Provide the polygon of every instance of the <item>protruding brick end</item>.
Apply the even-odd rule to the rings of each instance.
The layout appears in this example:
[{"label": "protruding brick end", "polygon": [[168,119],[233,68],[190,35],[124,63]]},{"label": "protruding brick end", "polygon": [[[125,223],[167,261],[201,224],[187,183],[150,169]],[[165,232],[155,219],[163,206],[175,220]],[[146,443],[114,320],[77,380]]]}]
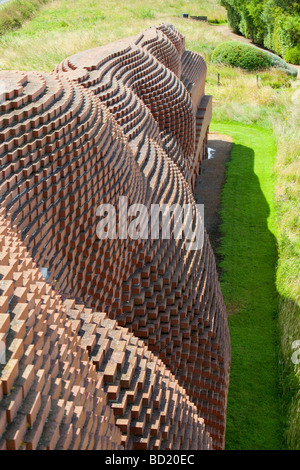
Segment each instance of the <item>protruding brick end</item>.
[{"label": "protruding brick end", "polygon": [[[178,205],[180,209],[174,216],[173,227],[182,225],[184,207],[188,204],[194,228],[199,216],[193,194],[194,181],[205,152],[206,139],[211,115],[211,97],[205,95],[206,64],[198,54],[186,51],[182,35],[170,24],[144,30],[139,36],[77,54],[64,60],[52,73],[0,71],[0,80],[5,83],[4,97],[0,104],[0,340],[5,346],[6,363],[0,366],[0,446],[10,448],[112,448],[167,449],[223,448],[230,360],[230,346],[226,314],[216,270],[214,256],[206,232],[201,250],[191,250],[186,232],[179,240],[172,229],[170,239],[150,238],[135,240],[130,237],[100,240],[97,235],[99,204],[110,204],[117,209],[120,195],[126,197],[129,205],[143,203],[149,214],[153,204]],[[125,228],[117,216],[118,229]],[[60,296],[69,300],[63,307]]]}]

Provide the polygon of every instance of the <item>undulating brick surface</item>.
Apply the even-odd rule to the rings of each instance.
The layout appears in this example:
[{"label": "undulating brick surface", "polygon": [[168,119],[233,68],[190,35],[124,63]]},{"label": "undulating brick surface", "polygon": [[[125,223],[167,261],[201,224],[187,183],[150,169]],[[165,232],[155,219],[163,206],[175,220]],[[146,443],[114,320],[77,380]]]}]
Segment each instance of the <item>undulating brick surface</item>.
[{"label": "undulating brick surface", "polygon": [[[205,155],[205,145],[211,114],[211,98],[204,93],[206,65],[199,55],[185,50],[184,37],[170,25],[161,25],[144,31],[137,37],[80,53],[65,60],[50,74],[31,72],[0,72],[0,78],[6,85],[5,100],[0,106],[0,197],[2,241],[0,256],[0,309],[1,314],[0,333],[8,351],[14,351],[2,371],[0,395],[2,415],[0,425],[1,445],[5,448],[88,448],[191,449],[224,448],[224,440],[230,360],[230,348],[226,314],[215,267],[214,257],[206,232],[202,250],[189,250],[187,237],[176,239],[175,235],[185,203],[190,205],[193,230],[199,217],[192,191],[201,160]],[[128,204],[141,203],[150,210],[152,204],[178,204],[181,210],[172,217],[171,239],[133,239],[129,237],[100,240],[97,236],[97,210],[100,204],[118,205],[120,195],[128,198]],[[9,399],[14,382],[23,381],[23,365],[31,365],[33,377],[47,373],[49,379],[38,390],[33,379],[12,404]],[[34,423],[28,414],[27,400],[46,412]],[[42,279],[41,268],[47,269],[47,283]],[[117,216],[118,233],[125,228]],[[12,407],[14,411],[13,419],[7,421]],[[42,407],[38,391],[44,400]]]},{"label": "undulating brick surface", "polygon": [[115,424],[112,407],[108,405],[104,385],[105,376],[99,376],[89,358],[88,351],[81,343],[81,338],[72,332],[72,323],[67,316],[66,310],[57,294],[44,279],[15,231],[10,228],[2,208],[0,218],[0,286],[1,298],[0,313],[0,338],[6,345],[6,364],[0,365],[0,448],[12,450],[23,449],[121,449],[121,432]]},{"label": "undulating brick surface", "polygon": [[48,449],[99,449],[103,450],[130,449],[211,449],[211,439],[205,428],[203,419],[199,417],[196,406],[192,403],[184,390],[162,362],[148,350],[144,343],[126,329],[120,327],[104,313],[96,312],[76,304],[74,300],[66,300],[63,305],[60,297],[44,279],[15,231],[10,227],[2,212],[0,216],[0,290],[1,294],[0,321],[0,338],[6,345],[6,364],[0,365],[0,449]]}]

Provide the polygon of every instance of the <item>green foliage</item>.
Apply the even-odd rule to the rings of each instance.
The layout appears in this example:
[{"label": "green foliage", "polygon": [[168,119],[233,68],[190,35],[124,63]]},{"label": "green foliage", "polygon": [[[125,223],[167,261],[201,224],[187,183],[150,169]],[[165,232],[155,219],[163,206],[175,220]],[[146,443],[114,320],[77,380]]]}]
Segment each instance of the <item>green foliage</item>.
[{"label": "green foliage", "polygon": [[221,1],[221,5],[222,5],[227,9],[228,21],[229,25],[233,30],[234,32],[239,33],[240,33],[240,26],[241,16],[237,10],[232,7],[228,1],[222,0]]},{"label": "green foliage", "polygon": [[267,68],[271,66],[271,60],[264,52],[249,45],[244,44],[234,41],[230,41],[221,44],[214,50],[211,58],[212,62],[226,64],[235,67],[240,67],[247,70],[259,70]]},{"label": "green foliage", "polygon": [[275,21],[274,32],[274,51],[283,56],[290,49],[299,46],[300,48],[300,17],[286,16],[282,15],[277,17]]},{"label": "green foliage", "polygon": [[[228,21],[233,30],[252,40],[257,44],[263,45],[284,57],[289,50],[300,46],[300,6],[299,2],[288,0],[219,0],[221,4],[227,9]],[[291,62],[297,64],[298,58],[297,50],[290,55]]]},{"label": "green foliage", "polygon": [[209,16],[208,21],[208,23],[217,25],[226,24],[227,22],[225,18],[225,20],[223,19],[220,20],[220,19],[214,17],[210,18]]},{"label": "green foliage", "polygon": [[[247,70],[258,70],[271,67],[275,67],[289,75],[293,76],[297,76],[297,70],[289,65],[280,57],[268,51],[264,51],[252,45],[243,44],[236,41],[231,41],[220,44],[213,52],[211,57],[212,63],[222,63],[236,67],[240,67]],[[296,55],[298,50],[296,50],[293,57],[288,56],[290,60],[294,57],[297,61],[297,57]],[[292,63],[291,60],[288,61]]]},{"label": "green foliage", "polygon": [[296,77],[298,73],[297,69],[287,64],[283,59],[276,55],[268,51],[265,51],[265,53],[269,58],[273,67],[275,67],[289,75]]},{"label": "green foliage", "polygon": [[300,65],[300,46],[298,46],[288,49],[284,55],[284,58],[286,62],[292,63],[298,65]]},{"label": "green foliage", "polygon": [[48,0],[13,0],[1,7],[0,24],[0,36],[10,31],[20,28],[23,22],[28,19],[32,17],[35,13],[42,5],[47,3]]}]

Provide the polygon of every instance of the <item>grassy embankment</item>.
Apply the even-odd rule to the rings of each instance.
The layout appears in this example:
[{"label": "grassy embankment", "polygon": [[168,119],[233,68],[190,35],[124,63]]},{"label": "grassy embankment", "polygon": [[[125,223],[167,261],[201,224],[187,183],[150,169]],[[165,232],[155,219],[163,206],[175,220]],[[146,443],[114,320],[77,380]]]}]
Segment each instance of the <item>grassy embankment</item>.
[{"label": "grassy embankment", "polygon": [[[157,23],[164,22],[171,22],[181,30],[195,44],[202,45],[204,50],[210,53],[217,44],[221,36],[213,34],[212,27],[207,25],[203,26],[198,21],[180,20],[180,14],[186,12],[192,15],[206,15],[210,21],[226,21],[226,10],[213,0],[202,1],[190,0],[188,3],[182,0],[169,1],[153,0],[150,6],[145,6],[145,2],[138,0],[131,0],[127,2],[116,0],[100,3],[95,0],[59,0],[50,2],[36,14],[29,22],[25,22],[22,28],[5,35],[0,41],[0,68],[41,70],[52,70],[55,65],[67,56],[76,52],[94,47],[137,34],[143,29]],[[49,0],[25,0],[28,3]],[[12,0],[11,5],[15,4],[18,0]]]},{"label": "grassy embankment", "polygon": [[[213,0],[165,1],[154,0],[149,8],[139,1],[122,2],[118,0],[100,3],[93,0],[56,0],[32,12],[33,17],[19,29],[0,36],[0,69],[42,70],[49,71],[59,62],[70,54],[136,34],[148,26],[162,22],[171,22],[185,35],[187,48],[201,53],[208,62],[207,92],[214,96],[214,128],[234,136],[235,146],[227,171],[227,181],[223,195],[223,239],[221,249],[223,256],[223,268],[222,287],[229,312],[235,312],[229,318],[232,340],[232,371],[229,397],[227,447],[232,449],[255,448],[281,448],[281,438],[279,429],[280,417],[278,397],[279,392],[285,407],[284,413],[288,418],[285,424],[287,444],[291,448],[300,448],[300,408],[299,383],[300,368],[291,361],[293,341],[300,339],[299,232],[299,133],[299,105],[291,99],[295,89],[290,87],[292,80],[276,70],[259,73],[259,88],[256,84],[256,74],[211,64],[210,57],[213,50],[224,38],[210,25],[180,18],[180,14],[186,12],[192,15],[207,15],[210,21],[225,21],[226,11]],[[276,139],[277,151],[274,176],[271,171],[274,161],[274,143],[271,130]],[[277,352],[279,356],[281,386],[277,386],[278,371]],[[275,270],[276,242],[278,247],[278,266],[274,283]],[[229,126],[228,121],[257,127]],[[276,347],[277,325],[279,329],[279,348]],[[2,17],[9,5],[0,7]],[[217,73],[221,76],[221,86],[217,85]],[[27,0],[26,4],[41,3],[36,0]],[[9,6],[16,6],[17,1],[13,0]]]},{"label": "grassy embankment", "polygon": [[4,35],[10,31],[20,28],[25,21],[33,17],[42,6],[46,4],[50,0],[11,0],[0,5],[0,35]]}]

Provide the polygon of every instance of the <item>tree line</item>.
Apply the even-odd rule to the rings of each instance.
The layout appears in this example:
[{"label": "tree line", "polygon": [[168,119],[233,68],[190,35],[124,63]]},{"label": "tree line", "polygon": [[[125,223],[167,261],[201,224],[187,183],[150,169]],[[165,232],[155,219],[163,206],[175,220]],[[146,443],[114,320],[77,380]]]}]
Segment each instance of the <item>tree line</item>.
[{"label": "tree line", "polygon": [[288,62],[300,65],[300,0],[219,0],[221,4],[227,9],[228,22],[234,32],[239,33],[250,39],[255,43],[263,46],[281,56]]}]

